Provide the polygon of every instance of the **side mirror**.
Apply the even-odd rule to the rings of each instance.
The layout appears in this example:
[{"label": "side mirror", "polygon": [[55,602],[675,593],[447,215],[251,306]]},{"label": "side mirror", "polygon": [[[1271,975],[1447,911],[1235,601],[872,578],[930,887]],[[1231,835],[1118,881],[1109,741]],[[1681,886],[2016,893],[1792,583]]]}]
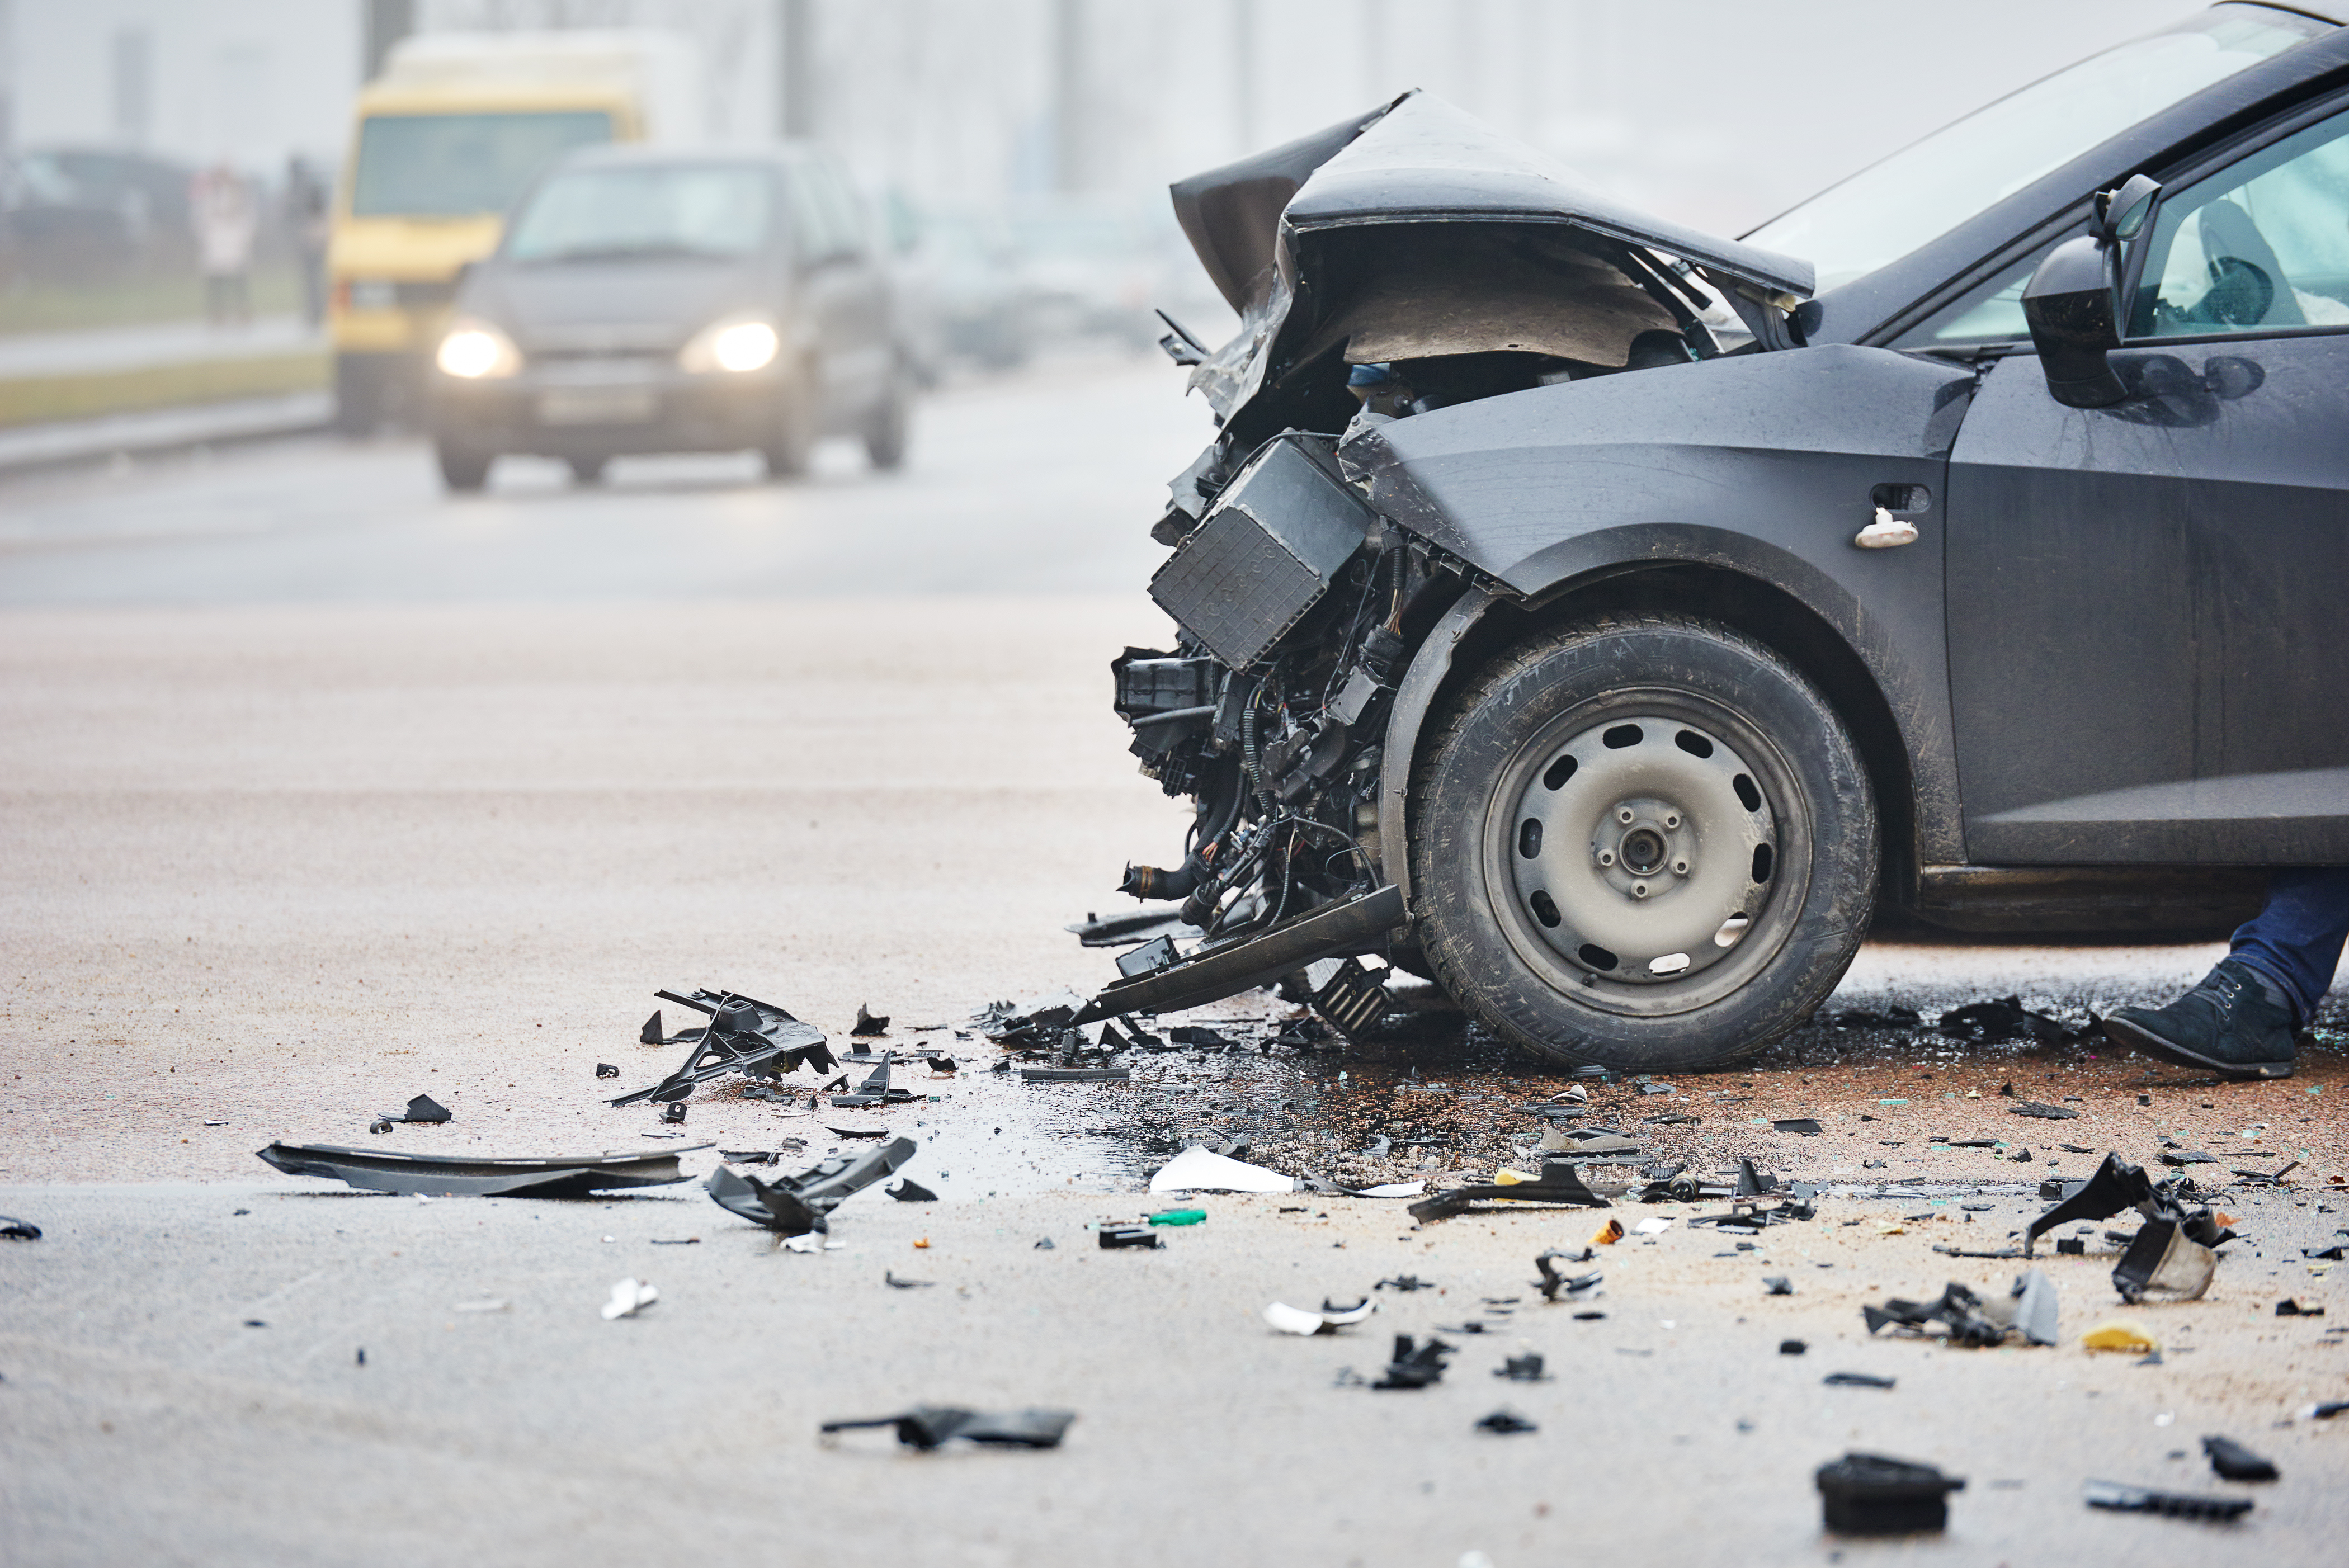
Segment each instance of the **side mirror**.
[{"label": "side mirror", "polygon": [[2111,407],[2126,400],[2127,391],[2106,359],[2110,351],[2119,347],[2119,247],[2093,234],[2065,241],[2046,256],[2025,286],[2022,304],[2052,397],[2065,407],[2092,408]]},{"label": "side mirror", "polygon": [[2134,175],[2116,190],[2099,192],[2095,199],[2095,226],[2098,236],[2108,242],[2126,242],[2135,238],[2141,230],[2162,187],[2145,174]]}]

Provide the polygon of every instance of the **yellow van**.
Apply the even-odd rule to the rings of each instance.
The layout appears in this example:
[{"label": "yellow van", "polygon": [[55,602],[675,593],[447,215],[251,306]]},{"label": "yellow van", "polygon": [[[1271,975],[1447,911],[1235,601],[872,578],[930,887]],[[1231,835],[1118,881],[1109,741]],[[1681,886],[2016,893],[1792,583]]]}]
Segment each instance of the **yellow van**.
[{"label": "yellow van", "polygon": [[338,424],[361,434],[389,418],[414,418],[424,356],[440,336],[462,269],[495,248],[506,210],[541,173],[574,147],[614,141],[697,141],[698,104],[685,41],[672,34],[634,29],[596,32],[420,35],[402,42],[357,98],[355,129],[335,208],[327,259]]}]

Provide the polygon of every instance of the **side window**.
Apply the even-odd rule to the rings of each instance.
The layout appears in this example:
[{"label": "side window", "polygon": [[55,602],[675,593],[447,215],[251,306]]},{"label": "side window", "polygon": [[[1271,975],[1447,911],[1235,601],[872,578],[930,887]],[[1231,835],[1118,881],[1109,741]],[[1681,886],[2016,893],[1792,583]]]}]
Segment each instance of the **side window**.
[{"label": "side window", "polygon": [[860,254],[866,249],[867,225],[863,207],[851,186],[837,166],[826,160],[810,166],[809,171],[816,182],[816,197],[826,207],[834,238],[834,253]]},{"label": "side window", "polygon": [[819,184],[822,170],[812,160],[793,163],[786,174],[788,201],[797,253],[803,265],[827,261],[845,248],[835,225],[831,204],[823,199]]},{"label": "side window", "polygon": [[1908,350],[1971,345],[2029,341],[2030,334],[2022,306],[2023,291],[2043,259],[2058,241],[2050,241],[1904,334],[1895,346]]},{"label": "side window", "polygon": [[2349,325],[2349,113],[2313,125],[2194,184],[2163,197],[2152,229],[2132,313],[2129,336],[2139,339]]}]

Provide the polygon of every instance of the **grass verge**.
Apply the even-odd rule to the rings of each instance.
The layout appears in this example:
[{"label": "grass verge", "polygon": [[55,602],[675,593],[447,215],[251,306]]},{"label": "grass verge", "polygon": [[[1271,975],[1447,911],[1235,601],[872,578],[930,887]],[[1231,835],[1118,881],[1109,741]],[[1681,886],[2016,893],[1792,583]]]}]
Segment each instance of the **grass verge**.
[{"label": "grass verge", "polygon": [[324,389],[329,381],[329,357],[322,348],[283,355],[183,363],[104,373],[0,379],[0,428]]}]

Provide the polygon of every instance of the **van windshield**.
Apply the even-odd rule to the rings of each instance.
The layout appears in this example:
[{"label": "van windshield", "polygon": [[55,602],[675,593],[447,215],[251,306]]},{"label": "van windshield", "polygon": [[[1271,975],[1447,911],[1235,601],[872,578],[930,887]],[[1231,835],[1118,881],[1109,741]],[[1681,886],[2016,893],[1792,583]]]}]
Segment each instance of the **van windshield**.
[{"label": "van windshield", "polygon": [[489,113],[369,115],[362,123],[352,185],[351,211],[356,216],[464,217],[502,213],[539,175],[570,150],[612,139],[611,116],[601,109]]},{"label": "van windshield", "polygon": [[1990,207],[2131,127],[2211,85],[2330,28],[2307,17],[2251,5],[2220,5],[2162,32],[2119,45],[1987,106],[1841,182],[1744,236],[1749,242],[1814,263],[1820,294],[1913,253]]},{"label": "van windshield", "polygon": [[763,169],[740,166],[677,166],[577,169],[555,175],[533,195],[513,222],[503,253],[512,261],[538,262],[667,255],[743,256],[759,249],[769,233],[771,180]]}]

